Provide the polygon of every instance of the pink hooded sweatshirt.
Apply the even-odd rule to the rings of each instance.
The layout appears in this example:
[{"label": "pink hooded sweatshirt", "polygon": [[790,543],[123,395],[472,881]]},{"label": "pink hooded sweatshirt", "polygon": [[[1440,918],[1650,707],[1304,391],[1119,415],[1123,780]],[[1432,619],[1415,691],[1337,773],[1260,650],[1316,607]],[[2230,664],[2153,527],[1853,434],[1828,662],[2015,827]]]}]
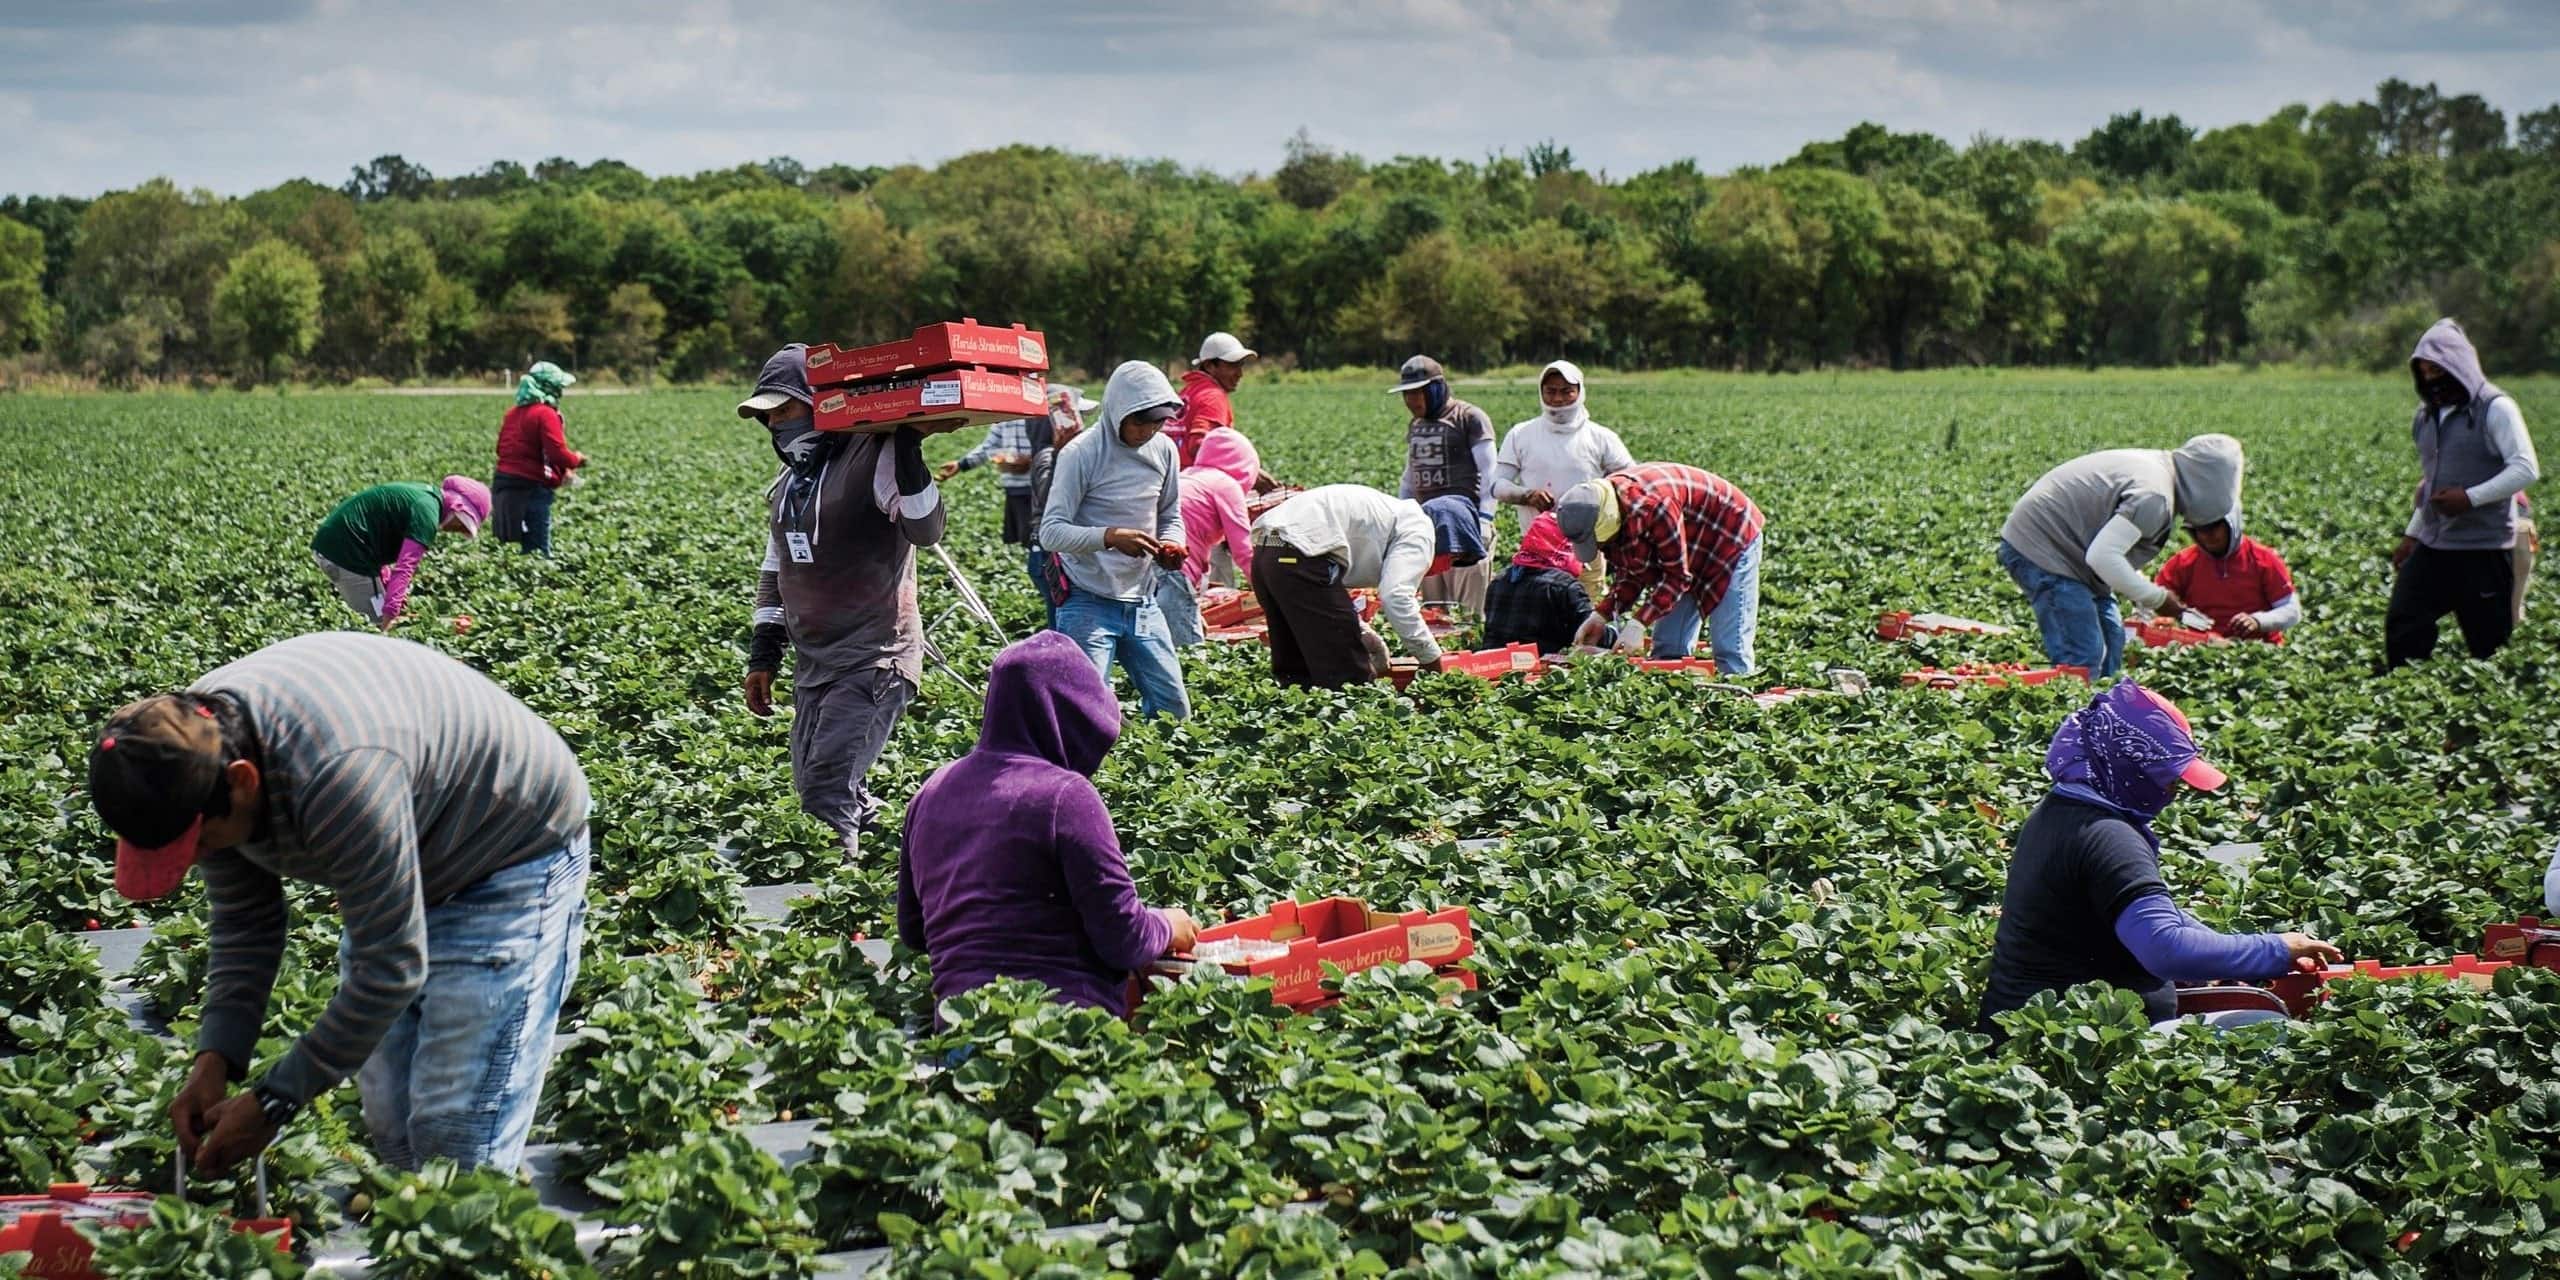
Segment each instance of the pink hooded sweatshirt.
[{"label": "pink hooded sweatshirt", "polygon": [[1195,588],[1205,577],[1213,549],[1223,541],[1239,567],[1251,565],[1251,521],[1246,510],[1246,494],[1259,472],[1258,456],[1251,442],[1232,427],[1207,433],[1201,441],[1196,463],[1182,472],[1179,479],[1182,522],[1189,542],[1183,572]]}]

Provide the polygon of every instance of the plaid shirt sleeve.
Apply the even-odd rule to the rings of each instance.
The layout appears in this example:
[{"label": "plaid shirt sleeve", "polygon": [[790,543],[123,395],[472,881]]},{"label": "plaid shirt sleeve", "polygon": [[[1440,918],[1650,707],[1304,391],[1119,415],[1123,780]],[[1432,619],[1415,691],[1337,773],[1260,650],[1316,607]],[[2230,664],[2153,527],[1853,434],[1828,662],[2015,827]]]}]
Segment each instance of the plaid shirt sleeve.
[{"label": "plaid shirt sleeve", "polygon": [[1718,476],[1703,473],[1704,483],[1692,484],[1688,524],[1690,593],[1697,597],[1703,612],[1722,602],[1740,558],[1762,531],[1764,520],[1756,505],[1734,485]]},{"label": "plaid shirt sleeve", "polygon": [[1750,500],[1728,482],[1703,471],[1637,468],[1635,494],[1623,496],[1622,532],[1611,550],[1612,590],[1597,612],[1612,620],[1644,597],[1635,619],[1650,627],[1686,597],[1696,597],[1704,610],[1721,601],[1741,554],[1761,531],[1762,517]]}]

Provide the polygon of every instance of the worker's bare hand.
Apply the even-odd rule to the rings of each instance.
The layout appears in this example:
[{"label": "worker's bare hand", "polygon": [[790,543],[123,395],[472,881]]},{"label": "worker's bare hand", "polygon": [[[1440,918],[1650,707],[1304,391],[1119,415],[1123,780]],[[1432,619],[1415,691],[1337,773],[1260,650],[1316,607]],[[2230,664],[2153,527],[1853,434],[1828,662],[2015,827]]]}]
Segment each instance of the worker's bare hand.
[{"label": "worker's bare hand", "polygon": [[2249,613],[2244,612],[2235,615],[2222,625],[2222,630],[2229,635],[2244,638],[2257,638],[2263,634],[2264,629],[2255,616]]},{"label": "worker's bare hand", "polygon": [[1524,505],[1541,512],[1551,510],[1556,504],[1556,498],[1549,489],[1539,488],[1530,491],[1523,496],[1522,501]]},{"label": "worker's bare hand", "polygon": [[2445,486],[2437,490],[2430,498],[2430,505],[2441,514],[2458,515],[2472,509],[2473,505],[2466,489],[2458,486]]},{"label": "worker's bare hand", "polygon": [[208,1052],[198,1054],[185,1081],[170,1105],[169,1114],[180,1150],[192,1160],[196,1157],[198,1146],[208,1128],[207,1114],[225,1099],[228,1089],[226,1062],[220,1054]]},{"label": "worker's bare hand", "polygon": [[997,455],[992,464],[1001,472],[1008,474],[1026,474],[1030,469],[1030,460],[1027,455],[1013,454]]},{"label": "worker's bare hand", "polygon": [[204,1119],[211,1124],[197,1147],[195,1164],[208,1172],[217,1173],[245,1158],[261,1152],[274,1140],[277,1130],[266,1122],[263,1110],[254,1094],[243,1092],[223,1100],[205,1114]]},{"label": "worker's bare hand", "polygon": [[1122,527],[1114,527],[1106,530],[1104,541],[1107,548],[1133,556],[1152,557],[1157,554],[1159,544],[1155,538],[1137,529]]},{"label": "worker's bare hand", "polygon": [[2340,949],[2329,943],[2299,932],[2286,932],[2281,937],[2297,967],[2306,959],[2321,964],[2338,964],[2344,962],[2344,956]]},{"label": "worker's bare hand", "polygon": [[1187,549],[1180,545],[1169,543],[1159,543],[1152,556],[1162,568],[1177,569],[1184,563],[1188,555]]},{"label": "worker's bare hand", "polygon": [[2174,590],[2163,588],[2164,594],[2160,603],[2153,611],[2156,615],[2172,619],[2178,619],[2183,615],[2188,606],[2181,596]]},{"label": "worker's bare hand", "polygon": [[1185,909],[1178,907],[1159,908],[1159,912],[1171,930],[1167,954],[1188,954],[1196,948],[1198,927],[1194,919]]},{"label": "worker's bare hand", "polygon": [[2391,560],[2394,569],[2398,569],[2413,555],[2419,544],[2415,537],[2403,536],[2392,553]]},{"label": "worker's bare hand", "polygon": [[935,469],[935,478],[938,482],[950,480],[958,474],[961,469],[957,460],[945,462]]},{"label": "worker's bare hand", "polygon": [[774,712],[771,696],[774,673],[767,671],[751,671],[745,676],[744,691],[747,706],[751,713],[760,718],[770,718]]},{"label": "worker's bare hand", "polygon": [[1609,645],[1609,627],[1607,622],[1595,613],[1586,617],[1577,629],[1573,637],[1574,647],[1598,649]]}]

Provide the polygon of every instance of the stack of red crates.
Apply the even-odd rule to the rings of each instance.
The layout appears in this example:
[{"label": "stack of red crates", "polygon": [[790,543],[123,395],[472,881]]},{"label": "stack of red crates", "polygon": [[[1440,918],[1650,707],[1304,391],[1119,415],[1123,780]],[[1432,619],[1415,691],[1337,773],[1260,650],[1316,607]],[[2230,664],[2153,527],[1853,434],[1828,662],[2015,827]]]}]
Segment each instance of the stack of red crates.
[{"label": "stack of red crates", "polygon": [[[23,1274],[45,1280],[98,1280],[92,1265],[93,1245],[75,1224],[84,1222],[94,1227],[133,1227],[146,1222],[155,1197],[147,1193],[94,1191],[86,1184],[54,1184],[45,1195],[0,1196],[0,1255],[22,1252],[31,1255]],[[279,1250],[291,1251],[291,1222],[285,1219],[244,1219],[233,1222],[233,1230],[271,1236]]]},{"label": "stack of red crates", "polygon": [[854,349],[818,343],[807,351],[808,372],[815,396],[814,423],[818,430],[878,433],[909,426],[929,434],[1013,418],[1038,416],[1047,412],[1047,390],[1043,374],[1049,365],[1044,335],[1020,325],[1001,327],[966,320],[925,326],[906,339]]},{"label": "stack of red crates", "polygon": [[1437,975],[1454,981],[1467,990],[1477,989],[1475,975],[1460,963],[1473,953],[1472,923],[1467,907],[1392,913],[1372,911],[1360,898],[1332,897],[1305,903],[1286,901],[1275,903],[1267,913],[1202,929],[1197,938],[1201,944],[1237,939],[1285,946],[1283,953],[1221,964],[1228,973],[1241,978],[1272,978],[1274,1002],[1301,1013],[1333,1004],[1339,998],[1323,989],[1326,965],[1351,973],[1415,960],[1431,965]]}]

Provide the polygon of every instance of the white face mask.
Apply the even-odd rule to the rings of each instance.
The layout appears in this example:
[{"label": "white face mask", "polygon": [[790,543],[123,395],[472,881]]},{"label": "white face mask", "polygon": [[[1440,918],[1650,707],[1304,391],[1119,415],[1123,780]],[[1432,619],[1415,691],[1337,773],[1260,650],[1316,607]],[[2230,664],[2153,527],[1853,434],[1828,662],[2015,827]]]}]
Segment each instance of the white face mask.
[{"label": "white face mask", "polygon": [[1572,426],[1583,416],[1581,397],[1577,388],[1577,393],[1573,401],[1561,407],[1542,404],[1543,415],[1549,423],[1559,426]]}]

